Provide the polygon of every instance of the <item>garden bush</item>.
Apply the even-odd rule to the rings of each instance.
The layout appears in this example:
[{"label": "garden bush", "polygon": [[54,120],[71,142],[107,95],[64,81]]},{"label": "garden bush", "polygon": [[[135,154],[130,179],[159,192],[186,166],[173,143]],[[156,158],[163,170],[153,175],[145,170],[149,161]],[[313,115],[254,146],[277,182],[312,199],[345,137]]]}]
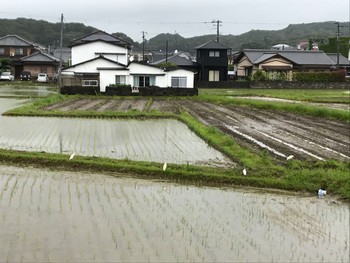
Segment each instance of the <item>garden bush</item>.
[{"label": "garden bush", "polygon": [[329,72],[298,72],[294,74],[294,80],[298,81],[311,82],[341,82],[345,81],[346,71],[342,70],[337,70],[339,71]]}]

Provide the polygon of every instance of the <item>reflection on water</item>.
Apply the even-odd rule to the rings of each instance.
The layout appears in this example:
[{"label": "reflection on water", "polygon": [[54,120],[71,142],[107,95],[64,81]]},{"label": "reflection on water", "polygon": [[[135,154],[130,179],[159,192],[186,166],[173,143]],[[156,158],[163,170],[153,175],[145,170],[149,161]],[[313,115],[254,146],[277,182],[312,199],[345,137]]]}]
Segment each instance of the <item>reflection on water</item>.
[{"label": "reflection on water", "polygon": [[285,196],[239,190],[186,186],[152,181],[92,174],[86,174],[0,166],[0,261],[73,261],[106,262],[110,261],[133,262],[291,262],[349,262],[349,206],[327,198]]},{"label": "reflection on water", "polygon": [[127,158],[132,160],[189,164],[198,163],[224,165],[230,162],[221,153],[209,146],[185,125],[177,120],[114,120],[92,119],[51,118],[37,117],[1,117],[0,122],[0,148],[27,151],[43,151],[53,153],[64,153],[69,154],[73,152],[78,155],[106,157],[117,159],[123,159]]},{"label": "reflection on water", "polygon": [[[184,124],[175,120],[147,120],[143,121],[135,120],[78,119],[66,118],[30,117],[15,117],[1,116],[0,121],[0,148],[16,150],[71,154],[73,151],[76,155],[106,157],[117,159],[126,159],[141,161],[161,162],[184,164],[197,164],[225,166],[232,163],[218,151],[210,147]],[[7,110],[13,106],[18,105],[21,101],[9,99],[0,99],[1,105],[0,110]]]},{"label": "reflection on water", "polygon": [[22,106],[24,104],[27,102],[28,102],[28,100],[22,99],[8,99],[0,98],[0,117],[1,119],[1,114],[11,109]]},{"label": "reflection on water", "polygon": [[24,84],[20,85],[3,84],[1,85],[0,86],[0,97],[18,97],[16,98],[25,97],[43,97],[47,96],[51,94],[57,94],[57,88],[54,86],[41,86],[43,85],[31,86],[33,85],[25,86]]}]

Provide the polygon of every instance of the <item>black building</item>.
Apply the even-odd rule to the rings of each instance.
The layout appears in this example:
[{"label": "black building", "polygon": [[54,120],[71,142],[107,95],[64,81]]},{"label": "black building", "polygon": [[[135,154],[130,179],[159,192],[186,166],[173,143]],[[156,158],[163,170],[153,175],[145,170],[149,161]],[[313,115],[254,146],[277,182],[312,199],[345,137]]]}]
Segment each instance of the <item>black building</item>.
[{"label": "black building", "polygon": [[228,69],[228,50],[229,48],[213,40],[206,43],[195,48],[197,51],[197,61],[200,65],[200,68],[198,76],[198,81],[227,81]]}]

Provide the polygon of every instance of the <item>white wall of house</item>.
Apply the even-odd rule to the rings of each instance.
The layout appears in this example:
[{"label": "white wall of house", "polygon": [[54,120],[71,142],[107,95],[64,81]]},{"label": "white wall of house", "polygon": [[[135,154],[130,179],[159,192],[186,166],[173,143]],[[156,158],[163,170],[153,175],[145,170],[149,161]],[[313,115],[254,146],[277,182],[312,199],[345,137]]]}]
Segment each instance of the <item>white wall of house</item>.
[{"label": "white wall of house", "polygon": [[116,76],[119,75],[126,76],[126,84],[128,84],[128,77],[129,71],[127,70],[100,70],[100,90],[101,92],[105,92],[106,90],[106,86],[108,86],[112,84],[116,84]]},{"label": "white wall of house", "polygon": [[122,66],[110,61],[106,60],[102,58],[98,58],[98,59],[79,64],[68,68],[62,71],[63,75],[65,72],[69,72],[71,71],[79,73],[98,73],[100,70],[100,68],[108,69],[123,68]]},{"label": "white wall of house", "polygon": [[121,84],[131,85],[133,87],[138,87],[142,86],[141,83],[140,78],[148,78],[149,82],[148,84],[152,86],[158,86],[163,88],[172,87],[172,78],[181,79],[181,87],[192,88],[194,87],[194,74],[192,71],[181,69],[174,70],[168,72],[156,67],[145,64],[135,63],[137,62],[132,63],[126,68],[118,64],[100,57],[96,59],[87,61],[68,68],[62,71],[62,75],[68,75],[92,73],[99,73],[99,84],[101,93],[106,91],[106,86],[113,84],[117,84],[116,81],[117,76],[121,76],[126,82]]},{"label": "white wall of house", "polygon": [[95,41],[97,42],[92,42],[72,47],[71,53],[72,59],[72,65],[78,64],[92,59],[102,55],[107,58],[125,65],[129,64],[128,63],[128,49],[124,47],[117,46],[112,44],[101,41]]},{"label": "white wall of house", "polygon": [[154,66],[139,64],[141,63],[131,63],[128,67],[130,71],[129,84],[132,86],[139,86],[135,82],[135,77],[140,76],[149,76],[154,79],[154,81],[153,85],[161,87],[165,87],[167,86],[167,82],[166,73],[161,69]]},{"label": "white wall of house", "polygon": [[135,74],[139,74],[141,75],[146,73],[147,72],[149,74],[164,74],[164,73],[163,69],[158,68],[154,66],[152,66],[145,64],[146,65],[139,63],[131,63],[128,67],[130,71],[130,73]]},{"label": "white wall of house", "polygon": [[186,79],[186,88],[193,88],[194,86],[194,73],[191,71],[182,69],[178,69],[173,71],[167,72],[167,87],[171,87],[172,85],[172,77],[185,77]]}]

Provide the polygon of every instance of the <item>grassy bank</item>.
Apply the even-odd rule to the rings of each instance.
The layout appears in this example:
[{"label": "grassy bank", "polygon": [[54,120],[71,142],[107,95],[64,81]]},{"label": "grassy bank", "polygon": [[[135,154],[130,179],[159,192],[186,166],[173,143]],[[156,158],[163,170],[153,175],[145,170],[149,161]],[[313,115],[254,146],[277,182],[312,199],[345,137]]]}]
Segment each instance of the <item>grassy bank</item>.
[{"label": "grassy bank", "polygon": [[199,89],[199,96],[221,96],[219,97],[228,96],[251,96],[266,97],[284,99],[298,101],[310,102],[317,103],[339,103],[350,104],[350,84],[348,90],[340,89],[316,89],[318,90],[310,89],[246,89]]},{"label": "grassy bank", "polygon": [[199,185],[222,186],[246,186],[294,191],[315,195],[319,188],[327,189],[328,193],[334,196],[339,196],[345,201],[350,202],[349,170],[349,166],[344,164],[329,162],[322,163],[306,164],[296,161],[286,167],[280,167],[278,174],[272,174],[266,169],[258,172],[248,168],[249,176],[243,176],[240,169],[222,169],[207,167],[200,167],[188,165],[181,165],[169,164],[165,173],[162,169],[163,164],[159,163],[138,162],[127,160],[116,160],[112,159],[75,156],[71,161],[67,155],[44,153],[24,152],[5,150],[0,150],[0,163],[6,165],[43,167],[56,170],[83,171],[99,173],[106,173],[119,177],[121,173],[125,176],[130,176],[139,178],[167,180],[173,182]]}]

